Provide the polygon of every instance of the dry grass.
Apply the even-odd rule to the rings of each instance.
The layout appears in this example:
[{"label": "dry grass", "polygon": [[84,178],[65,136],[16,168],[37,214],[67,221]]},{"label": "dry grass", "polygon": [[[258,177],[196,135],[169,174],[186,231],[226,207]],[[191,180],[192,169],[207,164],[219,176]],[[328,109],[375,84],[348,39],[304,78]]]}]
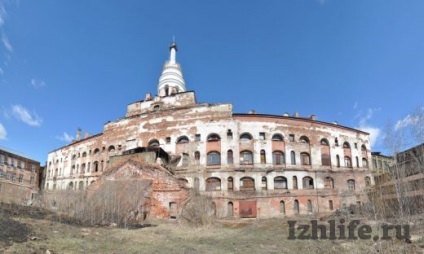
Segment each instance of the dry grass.
[{"label": "dry grass", "polygon": [[[132,230],[117,228],[94,227],[88,228],[74,226],[46,220],[39,220],[28,218],[21,218],[21,222],[32,226],[33,230],[32,236],[37,236],[37,240],[20,243],[15,243],[4,253],[44,253],[48,250],[53,253],[331,253],[376,253],[376,248],[374,242],[370,240],[344,241],[338,240],[334,241],[326,240],[287,240],[288,232],[288,227],[284,220],[280,219],[260,220],[244,220],[240,222],[218,222],[207,227],[196,228],[173,221],[152,221],[153,226]],[[415,250],[420,250],[419,245],[414,245]]]}]

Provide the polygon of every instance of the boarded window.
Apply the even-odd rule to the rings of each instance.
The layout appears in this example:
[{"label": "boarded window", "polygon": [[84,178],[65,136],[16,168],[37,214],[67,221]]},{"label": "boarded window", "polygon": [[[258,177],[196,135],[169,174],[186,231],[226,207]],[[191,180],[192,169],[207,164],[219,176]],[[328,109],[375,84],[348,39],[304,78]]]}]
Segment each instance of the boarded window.
[{"label": "boarded window", "polygon": [[273,164],[276,165],[281,165],[285,164],[285,157],[283,152],[279,151],[274,151],[273,154]]},{"label": "boarded window", "polygon": [[207,165],[219,165],[221,164],[221,160],[220,153],[213,151],[215,152],[212,152],[208,153],[207,158]]},{"label": "boarded window", "polygon": [[228,150],[227,153],[227,164],[232,164],[234,163],[233,156],[233,152],[232,150]]},{"label": "boarded window", "polygon": [[266,155],[265,150],[261,150],[260,153],[261,163],[264,164],[266,163]]},{"label": "boarded window", "polygon": [[248,177],[244,177],[240,179],[240,190],[255,190],[255,183],[253,178]]},{"label": "boarded window", "polygon": [[244,151],[240,153],[240,164],[246,165],[250,165],[253,164],[253,156],[252,152],[248,151]]},{"label": "boarded window", "polygon": [[233,187],[234,189],[233,184],[233,178],[231,177],[230,176],[227,180],[227,188],[229,191],[233,191]]}]

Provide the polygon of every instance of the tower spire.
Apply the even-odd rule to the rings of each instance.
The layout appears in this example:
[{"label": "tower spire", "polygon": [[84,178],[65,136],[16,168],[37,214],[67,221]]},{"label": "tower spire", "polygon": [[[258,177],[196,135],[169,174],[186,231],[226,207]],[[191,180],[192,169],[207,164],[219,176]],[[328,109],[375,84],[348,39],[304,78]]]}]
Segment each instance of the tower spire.
[{"label": "tower spire", "polygon": [[169,61],[166,61],[163,67],[162,73],[159,79],[158,92],[159,96],[163,97],[171,95],[177,93],[186,91],[184,78],[183,77],[182,70],[180,64],[176,60],[177,46],[175,42],[175,37],[173,37],[173,41],[169,47],[170,53]]}]

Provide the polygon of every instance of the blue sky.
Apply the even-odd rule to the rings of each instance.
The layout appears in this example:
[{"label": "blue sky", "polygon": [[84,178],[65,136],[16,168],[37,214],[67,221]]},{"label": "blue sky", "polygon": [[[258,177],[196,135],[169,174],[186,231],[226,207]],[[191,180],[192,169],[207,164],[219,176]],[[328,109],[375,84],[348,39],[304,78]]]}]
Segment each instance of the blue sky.
[{"label": "blue sky", "polygon": [[236,1],[218,0],[157,1],[43,0],[0,0],[0,145],[18,151],[44,163],[48,152],[66,144],[75,134],[78,127],[93,134],[101,132],[104,123],[124,115],[128,103],[142,99],[147,92],[155,94],[162,65],[168,57],[168,47],[174,34],[179,48],[177,59],[183,67],[187,89],[196,91],[198,102],[232,102],[236,113],[245,113],[252,109],[260,113],[281,115],[286,112],[292,114],[297,111],[302,116],[316,115],[318,119],[372,132],[374,151],[385,151],[381,142],[388,121],[394,124],[406,118],[414,108],[423,103],[424,79],[424,1],[278,0],[257,1],[240,0]]}]

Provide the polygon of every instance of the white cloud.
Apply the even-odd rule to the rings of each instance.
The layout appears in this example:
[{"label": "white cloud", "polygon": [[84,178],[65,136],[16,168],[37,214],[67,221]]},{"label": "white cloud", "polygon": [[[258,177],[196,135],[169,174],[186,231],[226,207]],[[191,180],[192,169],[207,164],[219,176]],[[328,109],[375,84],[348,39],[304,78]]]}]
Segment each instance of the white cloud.
[{"label": "white cloud", "polygon": [[370,145],[372,148],[377,141],[381,133],[381,129],[376,127],[368,126],[361,126],[357,128],[363,131],[368,132],[370,135]]},{"label": "white cloud", "polygon": [[13,48],[9,41],[8,37],[3,33],[2,36],[2,40],[3,44],[7,51],[8,50],[10,52],[14,51],[13,50]]},{"label": "white cloud", "polygon": [[74,140],[74,138],[66,132],[65,132],[60,136],[55,137],[60,140],[65,142],[70,143]]},{"label": "white cloud", "polygon": [[6,14],[7,14],[3,4],[1,0],[0,3],[0,27],[2,27],[3,26],[5,22]]},{"label": "white cloud", "polygon": [[357,110],[358,104],[358,102],[355,102],[353,106],[354,111],[356,108]]},{"label": "white cloud", "polygon": [[407,116],[400,120],[395,124],[395,130],[398,130],[414,124],[418,122],[419,120],[419,118],[417,116],[413,117],[412,116],[408,114]]},{"label": "white cloud", "polygon": [[0,140],[2,140],[6,139],[7,132],[3,125],[0,123]]},{"label": "white cloud", "polygon": [[46,84],[44,81],[35,79],[31,79],[31,84],[34,88],[39,89],[37,88],[41,88],[47,85]]},{"label": "white cloud", "polygon": [[12,112],[16,119],[17,119],[31,126],[40,126],[42,122],[42,120],[34,111],[32,115],[27,109],[20,105],[13,105],[12,108]]},{"label": "white cloud", "polygon": [[[381,110],[381,108],[368,108],[365,114],[361,111],[355,116],[360,119],[359,120],[359,126],[355,128],[369,133],[370,135],[370,146],[372,147],[375,145],[379,138],[381,133],[381,129],[377,127],[375,127],[369,124],[368,121],[372,119],[375,114]],[[354,107],[355,109],[355,104],[357,107],[357,103],[355,103]]]}]

